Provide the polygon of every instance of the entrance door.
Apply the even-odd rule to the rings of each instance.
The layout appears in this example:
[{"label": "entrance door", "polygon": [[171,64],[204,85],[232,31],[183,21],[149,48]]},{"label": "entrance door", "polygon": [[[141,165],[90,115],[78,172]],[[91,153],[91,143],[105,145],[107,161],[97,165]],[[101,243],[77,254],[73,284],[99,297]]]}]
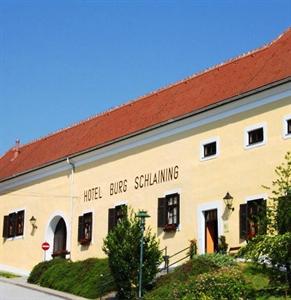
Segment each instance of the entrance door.
[{"label": "entrance door", "polygon": [[206,253],[213,253],[217,251],[218,247],[218,230],[217,213],[217,209],[212,209],[214,210],[209,210],[204,212],[205,222],[205,249]]},{"label": "entrance door", "polygon": [[66,226],[65,222],[63,218],[60,218],[59,222],[57,223],[56,228],[54,234],[53,253],[52,257],[58,256],[65,257],[66,249],[66,243],[67,233]]}]

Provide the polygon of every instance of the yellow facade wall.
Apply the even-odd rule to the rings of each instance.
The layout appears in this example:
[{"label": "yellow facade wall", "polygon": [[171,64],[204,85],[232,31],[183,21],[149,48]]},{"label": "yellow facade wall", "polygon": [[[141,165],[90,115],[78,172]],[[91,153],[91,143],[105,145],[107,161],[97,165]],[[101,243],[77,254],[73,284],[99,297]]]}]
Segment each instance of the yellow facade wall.
[{"label": "yellow facade wall", "polygon": [[[291,150],[291,139],[283,139],[282,134],[284,117],[291,114],[291,97],[287,99],[227,118],[184,133],[101,160],[76,169],[73,175],[69,172],[55,176],[5,194],[0,196],[0,231],[3,231],[3,216],[16,210],[25,209],[25,236],[11,240],[2,239],[0,247],[0,264],[6,265],[25,270],[29,270],[44,257],[40,244],[46,240],[47,228],[54,215],[61,214],[68,224],[68,247],[73,260],[105,256],[102,251],[103,239],[107,235],[108,221],[108,209],[124,202],[136,210],[141,209],[147,210],[151,217],[146,222],[158,236],[161,248],[167,247],[170,254],[187,247],[190,239],[200,239],[198,208],[209,203],[219,203],[224,214],[223,198],[228,190],[234,198],[234,211],[222,220],[222,214],[218,215],[221,223],[221,234],[225,234],[227,243],[232,247],[240,245],[239,234],[239,204],[244,203],[250,197],[269,193],[261,185],[270,185],[275,175],[274,168],[282,162],[285,153]],[[180,228],[175,234],[167,234],[157,228],[157,210],[158,198],[175,191],[180,193]],[[139,189],[134,188],[134,180],[136,176],[157,171],[172,166],[179,166],[178,179]],[[267,139],[265,145],[249,149],[244,148],[244,131],[247,126],[265,123]],[[78,216],[88,212],[93,212],[93,234],[91,243],[87,248],[78,244]],[[202,140],[217,137],[220,143],[219,154],[216,158],[200,161],[200,145]],[[84,191],[94,187],[101,187],[102,198],[90,201],[84,201]],[[127,179],[127,191],[110,196],[110,184]],[[32,215],[37,218],[37,229],[32,234],[29,220]]]}]

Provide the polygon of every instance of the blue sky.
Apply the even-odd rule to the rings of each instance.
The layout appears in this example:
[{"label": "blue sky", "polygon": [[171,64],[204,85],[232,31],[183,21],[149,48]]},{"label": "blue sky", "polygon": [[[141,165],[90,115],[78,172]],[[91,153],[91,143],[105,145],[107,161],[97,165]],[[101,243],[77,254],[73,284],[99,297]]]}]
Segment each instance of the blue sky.
[{"label": "blue sky", "polygon": [[0,0],[0,156],[13,146],[16,139],[20,139],[21,143],[26,143],[78,122],[98,113],[148,93],[154,90],[184,78],[211,66],[268,43],[291,26],[291,0],[241,1],[223,1],[143,0],[114,1],[82,0],[59,1],[27,0]]}]

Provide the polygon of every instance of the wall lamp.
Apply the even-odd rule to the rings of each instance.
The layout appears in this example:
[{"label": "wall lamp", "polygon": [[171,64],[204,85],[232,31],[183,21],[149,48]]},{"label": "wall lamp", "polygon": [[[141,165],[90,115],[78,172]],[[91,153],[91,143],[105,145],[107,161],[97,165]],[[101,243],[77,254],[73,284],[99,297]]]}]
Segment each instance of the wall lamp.
[{"label": "wall lamp", "polygon": [[36,219],[33,215],[30,220],[29,220],[32,226],[33,230],[37,228],[36,221]]},{"label": "wall lamp", "polygon": [[228,191],[223,199],[225,204],[227,208],[228,209],[234,211],[233,202],[233,198],[230,194]]}]

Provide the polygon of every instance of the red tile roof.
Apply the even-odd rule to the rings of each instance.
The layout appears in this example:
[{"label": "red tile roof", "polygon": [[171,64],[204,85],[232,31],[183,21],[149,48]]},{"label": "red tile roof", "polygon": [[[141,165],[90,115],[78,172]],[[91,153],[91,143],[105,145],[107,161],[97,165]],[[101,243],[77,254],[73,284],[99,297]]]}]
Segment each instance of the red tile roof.
[{"label": "red tile roof", "polygon": [[12,148],[0,158],[0,181],[60,160],[72,155],[113,141],[166,121],[177,118],[247,92],[290,77],[291,73],[291,27],[286,32],[273,42],[266,46],[186,79],[173,85],[150,94],[130,103],[97,116],[73,126],[28,144],[20,146],[18,156],[14,159],[15,152]]}]

